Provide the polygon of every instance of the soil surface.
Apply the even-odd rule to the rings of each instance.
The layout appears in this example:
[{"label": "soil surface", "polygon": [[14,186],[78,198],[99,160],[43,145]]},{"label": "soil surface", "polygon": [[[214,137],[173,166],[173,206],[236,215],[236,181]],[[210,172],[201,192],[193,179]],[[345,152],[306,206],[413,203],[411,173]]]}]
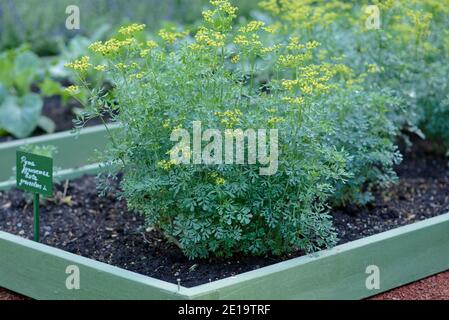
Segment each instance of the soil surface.
[{"label": "soil surface", "polygon": [[[77,108],[81,108],[81,105],[77,102],[72,100],[66,105],[61,105],[61,98],[58,96],[52,96],[54,97],[44,98],[44,105],[42,111],[42,115],[52,119],[55,124],[55,132],[59,132],[73,129],[74,125],[73,121],[76,117],[74,110]],[[91,126],[101,124],[101,119],[91,119],[85,126]],[[17,139],[12,136],[8,135],[6,136],[0,136],[0,142],[3,142],[15,140]],[[48,134],[39,128],[37,128],[30,136],[36,136]]]},{"label": "soil surface", "polygon": [[[302,255],[302,251],[278,257],[250,257],[238,255],[230,259],[187,260],[177,247],[169,243],[158,233],[144,227],[144,219],[140,216],[127,211],[125,201],[119,201],[112,192],[102,197],[98,197],[94,177],[86,176],[68,183],[66,190],[64,184],[56,186],[56,196],[41,205],[41,242],[77,254],[146,275],[174,283],[180,278],[183,286],[189,287],[235,275]],[[332,212],[341,243],[350,241],[438,215],[449,212],[449,175],[448,158],[430,153],[418,143],[413,151],[405,155],[405,160],[397,169],[399,176],[399,183],[385,192],[374,191],[375,199],[373,203],[363,208],[342,208]],[[0,192],[0,230],[5,231],[32,239],[32,206],[30,197],[18,190],[12,190],[8,192]]]}]

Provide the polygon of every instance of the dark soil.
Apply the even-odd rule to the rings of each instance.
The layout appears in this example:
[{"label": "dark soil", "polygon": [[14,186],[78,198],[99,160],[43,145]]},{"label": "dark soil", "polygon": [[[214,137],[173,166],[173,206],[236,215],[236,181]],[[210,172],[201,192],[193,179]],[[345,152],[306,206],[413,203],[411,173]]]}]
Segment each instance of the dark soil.
[{"label": "dark soil", "polygon": [[[125,202],[117,200],[114,194],[110,193],[103,197],[97,196],[94,177],[88,176],[69,182],[66,194],[69,198],[64,198],[64,184],[56,187],[57,193],[56,197],[42,206],[41,221],[41,242],[77,254],[153,277],[175,283],[180,278],[182,285],[189,287],[227,277],[302,255],[302,251],[280,257],[257,257],[237,256],[231,259],[189,260],[185,258],[177,247],[169,243],[159,233],[143,227],[143,218],[127,211]],[[386,192],[374,191],[375,199],[372,204],[363,208],[347,208],[334,210],[333,215],[335,225],[342,243],[354,240],[445,213],[449,211],[449,170],[447,158],[430,153],[417,142],[417,148],[405,156],[405,160],[397,169],[400,178],[398,184]],[[8,192],[0,192],[0,230],[32,239],[32,206],[29,197],[20,191],[12,190]]]},{"label": "dark soil", "polygon": [[[43,115],[53,120],[56,126],[55,132],[59,132],[73,129],[74,125],[73,121],[76,117],[74,111],[75,108],[82,108],[80,104],[75,101],[71,101],[65,106],[61,104],[61,98],[58,96],[52,96],[54,97],[45,98],[43,107],[42,114]],[[85,126],[91,126],[101,124],[101,119],[91,119]],[[12,136],[8,135],[6,136],[0,137],[0,143],[8,141],[17,140]],[[37,136],[47,134],[42,130],[38,128],[30,136]]]}]

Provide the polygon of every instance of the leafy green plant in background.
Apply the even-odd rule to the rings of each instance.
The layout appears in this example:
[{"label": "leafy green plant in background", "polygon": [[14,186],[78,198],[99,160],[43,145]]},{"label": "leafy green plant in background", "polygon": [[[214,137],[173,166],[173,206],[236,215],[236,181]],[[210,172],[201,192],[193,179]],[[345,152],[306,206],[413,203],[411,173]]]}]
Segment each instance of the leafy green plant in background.
[{"label": "leafy green plant in background", "polygon": [[42,72],[40,59],[33,53],[23,48],[13,50],[9,50],[0,54],[0,128],[4,131],[18,138],[24,138],[31,134],[35,129],[38,126],[48,132],[54,131],[54,125],[51,120],[41,115],[43,105],[43,101],[39,94],[31,92],[31,85],[38,80],[41,72]]},{"label": "leafy green plant in background", "polygon": [[[44,1],[36,0],[19,1],[13,0],[0,0],[0,50],[15,48],[24,43],[31,43],[32,50],[40,55],[54,55],[59,53],[59,44],[61,40],[65,42],[76,35],[82,35],[89,38],[100,28],[105,25],[116,27],[128,21],[140,21],[147,24],[150,29],[157,29],[161,27],[161,21],[168,20],[182,25],[192,24],[201,17],[201,9],[207,4],[207,0],[148,0],[144,1],[138,0],[48,0]],[[64,25],[67,17],[65,10],[68,5],[76,5],[80,8],[81,30],[67,30]],[[241,14],[249,14],[250,10],[256,7],[256,0],[241,0],[237,1],[241,7]]]}]

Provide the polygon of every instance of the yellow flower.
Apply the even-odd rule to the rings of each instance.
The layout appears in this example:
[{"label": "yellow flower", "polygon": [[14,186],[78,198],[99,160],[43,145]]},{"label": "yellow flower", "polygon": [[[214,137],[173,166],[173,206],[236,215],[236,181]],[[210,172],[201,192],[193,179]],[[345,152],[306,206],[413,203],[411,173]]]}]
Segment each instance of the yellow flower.
[{"label": "yellow flower", "polygon": [[240,54],[239,56],[238,54],[231,57],[231,62],[235,64],[239,62],[240,58]]},{"label": "yellow flower", "polygon": [[261,49],[261,52],[265,54],[270,53],[279,49],[283,46],[278,44],[276,45],[274,45],[269,47],[265,47]]},{"label": "yellow flower", "polygon": [[162,127],[165,128],[170,128],[170,123],[171,123],[170,119],[167,119],[163,122]]},{"label": "yellow flower", "polygon": [[117,40],[119,39],[112,38],[103,43],[102,41],[97,41],[93,43],[89,46],[89,49],[96,53],[100,54],[104,56],[111,55],[117,53],[121,48],[132,44],[134,41],[133,39]]},{"label": "yellow flower", "polygon": [[368,64],[367,67],[367,72],[370,73],[376,73],[380,71],[379,66],[378,68],[377,64]]},{"label": "yellow flower", "polygon": [[194,51],[198,51],[204,48],[204,46],[197,43],[192,43],[192,44],[188,46],[188,48]]},{"label": "yellow flower", "polygon": [[187,32],[178,32],[173,28],[167,28],[165,29],[161,29],[158,34],[164,41],[170,44],[173,44],[175,41],[184,37],[187,35]]},{"label": "yellow flower", "polygon": [[201,27],[195,36],[196,41],[200,44],[201,44],[214,47],[223,47],[224,45],[224,41],[225,37],[223,33],[212,30],[202,27]]},{"label": "yellow flower", "polygon": [[290,50],[300,50],[304,48],[304,45],[300,43],[299,38],[300,37],[294,36],[290,38],[289,43],[287,46],[287,49]]},{"label": "yellow flower", "polygon": [[250,42],[246,36],[244,35],[237,35],[234,39],[234,43],[240,45],[244,46],[248,46],[250,43]]},{"label": "yellow flower", "polygon": [[249,33],[259,31],[265,24],[264,22],[260,21],[251,21],[245,26],[241,27],[239,31],[243,33]]},{"label": "yellow flower", "polygon": [[141,72],[138,73],[130,75],[130,79],[138,79],[138,80],[142,79],[145,75],[145,73]]},{"label": "yellow flower", "polygon": [[149,54],[150,50],[151,49],[145,49],[141,50],[139,54],[141,55],[139,56],[143,58],[145,57]]},{"label": "yellow flower", "polygon": [[202,14],[205,21],[211,23],[213,22],[213,17],[215,13],[214,11],[210,10],[205,10],[207,11],[203,11]]},{"label": "yellow flower", "polygon": [[157,163],[157,165],[158,167],[164,169],[162,170],[168,171],[176,164],[174,160],[170,159],[172,160],[162,160]]},{"label": "yellow flower", "polygon": [[261,29],[268,33],[274,34],[275,33],[279,30],[280,26],[278,24],[275,24],[271,25],[267,27],[264,27]]},{"label": "yellow flower", "polygon": [[118,63],[114,66],[121,70],[124,70],[128,68],[129,66],[125,64],[120,62],[121,63]]},{"label": "yellow flower", "polygon": [[149,49],[153,49],[157,47],[158,47],[158,45],[156,41],[152,40],[148,40],[146,43],[146,45]]},{"label": "yellow flower", "polygon": [[106,66],[104,65],[98,65],[94,67],[95,70],[100,71],[104,71],[106,70]]},{"label": "yellow flower", "polygon": [[219,176],[218,173],[214,172],[210,173],[209,175],[214,181],[216,185],[221,185],[225,184],[226,180],[222,177]]},{"label": "yellow flower", "polygon": [[118,31],[119,33],[123,35],[128,36],[134,35],[134,34],[143,30],[146,26],[145,24],[131,24],[131,25],[123,27],[121,27]]},{"label": "yellow flower", "polygon": [[309,50],[319,47],[321,44],[319,42],[312,40],[314,41],[310,41],[306,43],[306,48]]},{"label": "yellow flower", "polygon": [[82,72],[86,72],[91,65],[89,62],[90,58],[91,57],[85,56],[84,56],[79,59],[69,63],[66,63],[64,66],[68,68],[70,68],[76,71]]},{"label": "yellow flower", "polygon": [[300,105],[304,103],[304,98],[302,97],[283,97],[282,100],[291,104],[293,104]]},{"label": "yellow flower", "polygon": [[210,3],[220,11],[225,13],[229,16],[233,18],[237,17],[236,16],[236,13],[238,9],[237,7],[233,7],[228,0],[211,0]]},{"label": "yellow flower", "polygon": [[72,85],[70,86],[66,88],[65,87],[65,91],[72,95],[74,95],[78,93],[79,93],[79,87],[74,85]]},{"label": "yellow flower", "polygon": [[229,128],[232,128],[241,123],[240,117],[244,114],[238,109],[233,109],[235,110],[229,110],[222,112],[215,112],[215,115],[222,119],[220,119],[220,121],[223,125]]},{"label": "yellow flower", "polygon": [[294,86],[298,85],[299,81],[300,80],[283,80],[282,82],[282,86],[287,90],[292,90]]},{"label": "yellow flower", "polygon": [[285,122],[285,118],[281,117],[272,117],[267,121],[267,125],[270,126],[280,123]]}]

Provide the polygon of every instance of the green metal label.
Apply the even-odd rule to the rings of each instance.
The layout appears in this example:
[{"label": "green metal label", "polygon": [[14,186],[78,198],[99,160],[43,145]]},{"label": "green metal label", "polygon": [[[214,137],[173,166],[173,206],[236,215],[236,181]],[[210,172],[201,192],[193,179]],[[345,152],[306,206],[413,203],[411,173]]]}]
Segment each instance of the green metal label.
[{"label": "green metal label", "polygon": [[53,159],[48,157],[28,153],[20,151],[17,151],[16,156],[16,180],[17,188],[34,193],[41,194],[47,196],[53,196]]}]

